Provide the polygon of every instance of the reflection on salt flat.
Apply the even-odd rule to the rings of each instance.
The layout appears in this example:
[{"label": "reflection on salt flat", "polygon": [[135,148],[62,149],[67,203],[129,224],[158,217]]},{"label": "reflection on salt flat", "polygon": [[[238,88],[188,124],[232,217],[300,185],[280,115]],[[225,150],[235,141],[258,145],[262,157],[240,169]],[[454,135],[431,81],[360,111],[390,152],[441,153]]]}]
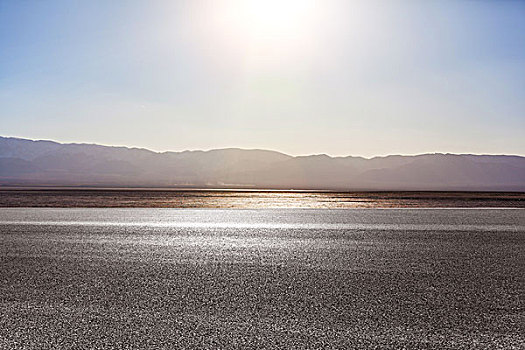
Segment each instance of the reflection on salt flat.
[{"label": "reflection on salt flat", "polygon": [[46,189],[44,190],[18,191],[0,191],[0,207],[18,207],[22,208],[37,207],[76,208],[230,208],[244,209],[295,208],[341,209],[358,208],[431,208],[487,207],[525,208],[525,193],[459,192],[347,192],[343,193],[325,192],[305,192],[283,191],[195,190],[188,191],[180,190],[124,190],[80,189],[56,190]]}]

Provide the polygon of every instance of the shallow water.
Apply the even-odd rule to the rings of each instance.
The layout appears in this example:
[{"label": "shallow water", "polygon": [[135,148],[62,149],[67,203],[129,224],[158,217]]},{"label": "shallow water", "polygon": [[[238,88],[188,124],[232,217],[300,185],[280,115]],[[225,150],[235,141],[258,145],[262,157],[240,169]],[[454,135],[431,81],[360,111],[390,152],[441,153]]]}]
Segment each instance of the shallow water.
[{"label": "shallow water", "polygon": [[515,209],[363,209],[341,210],[297,209],[249,210],[215,209],[92,209],[0,208],[0,348],[12,349],[211,348],[301,348],[306,348],[467,349],[524,348],[525,300],[525,210]]}]

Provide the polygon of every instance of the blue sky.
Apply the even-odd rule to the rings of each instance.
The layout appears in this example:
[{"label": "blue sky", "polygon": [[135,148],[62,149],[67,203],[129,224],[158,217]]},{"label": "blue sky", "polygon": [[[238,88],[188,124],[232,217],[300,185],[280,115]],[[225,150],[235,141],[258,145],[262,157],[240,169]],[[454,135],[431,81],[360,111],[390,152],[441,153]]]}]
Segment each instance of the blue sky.
[{"label": "blue sky", "polygon": [[156,150],[206,149],[228,147],[273,149],[296,155],[317,153],[366,156],[433,152],[525,154],[525,1],[368,1],[316,0],[116,1],[0,1],[0,135],[73,142],[83,142],[144,147]]}]

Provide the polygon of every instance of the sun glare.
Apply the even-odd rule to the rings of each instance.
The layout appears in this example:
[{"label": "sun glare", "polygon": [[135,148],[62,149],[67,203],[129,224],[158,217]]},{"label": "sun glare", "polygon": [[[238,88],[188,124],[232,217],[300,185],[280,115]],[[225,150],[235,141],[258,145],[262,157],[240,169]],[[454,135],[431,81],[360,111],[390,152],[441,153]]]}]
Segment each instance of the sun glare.
[{"label": "sun glare", "polygon": [[319,13],[320,2],[313,0],[231,0],[217,3],[212,15],[215,26],[224,40],[232,42],[237,46],[246,48],[250,51],[255,50],[264,50],[265,52],[292,51],[310,41],[317,32],[316,28],[320,18]]},{"label": "sun glare", "polygon": [[278,37],[296,38],[306,32],[315,16],[315,5],[314,1],[304,0],[245,0],[237,4],[236,20],[241,30],[246,30],[252,36],[259,39],[266,39]]}]

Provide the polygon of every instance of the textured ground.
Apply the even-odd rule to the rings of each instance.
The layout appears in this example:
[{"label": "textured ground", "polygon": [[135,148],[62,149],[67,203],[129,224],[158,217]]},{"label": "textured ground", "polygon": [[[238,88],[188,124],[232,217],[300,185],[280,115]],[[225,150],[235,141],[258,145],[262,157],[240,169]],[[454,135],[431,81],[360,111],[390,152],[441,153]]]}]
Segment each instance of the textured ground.
[{"label": "textured ground", "polygon": [[0,349],[353,349],[525,349],[525,211],[508,209],[390,210],[291,210],[55,209],[4,209],[0,214]]},{"label": "textured ground", "polygon": [[0,207],[76,207],[81,208],[92,207],[105,208],[109,207],[148,208],[255,208],[259,209],[278,208],[416,208],[446,207],[450,208],[467,207],[502,207],[525,208],[525,193],[513,192],[339,192],[262,191],[210,190],[192,190],[104,189],[78,189],[24,189],[0,190]]}]

